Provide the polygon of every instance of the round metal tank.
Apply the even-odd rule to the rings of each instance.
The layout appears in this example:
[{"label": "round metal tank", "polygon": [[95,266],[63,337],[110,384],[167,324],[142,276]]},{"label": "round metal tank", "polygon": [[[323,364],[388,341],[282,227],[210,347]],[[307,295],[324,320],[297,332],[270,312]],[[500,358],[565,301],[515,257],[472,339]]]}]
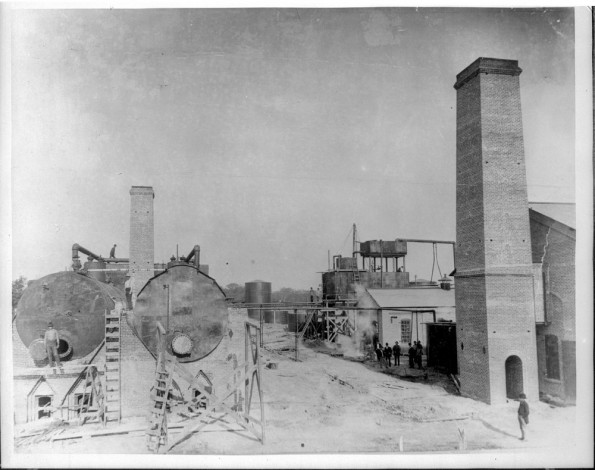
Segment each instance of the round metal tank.
[{"label": "round metal tank", "polygon": [[167,330],[165,339],[167,351],[177,357],[180,362],[191,362],[203,358],[216,348],[228,330],[228,309],[224,293],[215,280],[206,275],[190,264],[179,262],[172,265],[165,271],[151,278],[138,294],[133,312],[127,315],[128,322],[141,340],[153,354],[157,354],[157,321]]},{"label": "round metal tank", "polygon": [[113,310],[116,301],[124,302],[124,293],[111,286],[100,282],[86,275],[70,271],[65,271],[52,274],[31,282],[25,290],[17,306],[15,323],[19,336],[36,362],[40,362],[48,358],[42,341],[49,321],[58,332],[60,340],[58,351],[63,360],[83,358],[94,350],[103,341],[105,333],[105,310]]},{"label": "round metal tank", "polygon": [[263,319],[265,323],[269,323],[271,324],[275,323],[275,312],[272,310],[264,310],[263,313]]},{"label": "round metal tank", "polygon": [[[272,295],[271,282],[262,281],[245,282],[245,303],[250,304],[264,304],[271,303]],[[257,308],[248,308],[248,317],[255,320],[260,320],[260,310]],[[263,312],[264,322],[271,323],[274,321],[267,321],[267,313],[269,320],[272,312],[268,310],[264,310]]]},{"label": "round metal tank", "polygon": [[106,263],[103,261],[91,261],[91,260],[84,263],[84,270],[88,271],[87,274],[88,276],[101,282],[106,282],[106,272],[104,271],[106,268]]},{"label": "round metal tank", "polygon": [[302,325],[305,321],[306,317],[306,313],[298,313],[296,314],[292,312],[288,313],[287,318],[288,332],[295,332],[296,330],[296,320],[298,323],[298,327]]},{"label": "round metal tank", "polygon": [[286,311],[277,311],[275,315],[275,323],[280,324],[287,324],[288,320],[288,312]]}]

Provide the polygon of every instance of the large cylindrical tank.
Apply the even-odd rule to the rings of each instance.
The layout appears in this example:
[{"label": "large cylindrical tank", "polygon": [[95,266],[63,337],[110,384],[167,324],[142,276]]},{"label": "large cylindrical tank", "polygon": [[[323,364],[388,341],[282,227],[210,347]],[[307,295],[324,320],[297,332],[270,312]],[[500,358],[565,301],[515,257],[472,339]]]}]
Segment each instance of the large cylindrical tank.
[{"label": "large cylindrical tank", "polygon": [[105,310],[113,310],[116,301],[124,301],[124,293],[111,286],[100,282],[86,275],[69,271],[51,274],[31,282],[25,290],[17,306],[15,323],[19,336],[35,361],[42,361],[47,358],[43,341],[44,334],[50,321],[58,332],[60,340],[58,351],[63,360],[76,359],[84,357],[91,352],[103,341],[105,333]]},{"label": "large cylindrical tank", "polygon": [[275,312],[275,323],[280,324],[287,324],[288,320],[288,312],[286,311],[280,310]]},{"label": "large cylindrical tank", "polygon": [[184,262],[170,264],[168,269],[150,279],[137,296],[134,311],[127,316],[129,324],[151,352],[157,355],[157,321],[167,330],[165,341],[168,353],[176,355],[181,362],[190,362],[203,358],[215,349],[227,332],[228,320],[228,311],[224,293],[215,280],[200,271],[194,266]]},{"label": "large cylindrical tank", "polygon": [[[261,281],[245,282],[245,304],[270,304],[272,297],[272,290],[270,282]],[[260,308],[248,307],[248,317],[255,320],[260,320]],[[268,317],[271,321],[271,312],[268,310],[263,310],[263,319]],[[272,321],[268,322],[272,324]]]},{"label": "large cylindrical tank", "polygon": [[306,319],[306,312],[297,312],[299,313],[290,312],[287,316],[287,323],[288,327],[287,332],[295,332],[300,330],[298,329],[302,326]]}]

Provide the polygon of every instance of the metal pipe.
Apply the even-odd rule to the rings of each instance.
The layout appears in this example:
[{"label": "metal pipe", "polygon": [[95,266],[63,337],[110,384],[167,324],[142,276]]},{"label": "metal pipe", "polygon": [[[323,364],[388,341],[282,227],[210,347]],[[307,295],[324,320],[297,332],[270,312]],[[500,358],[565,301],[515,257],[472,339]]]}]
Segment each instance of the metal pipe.
[{"label": "metal pipe", "polygon": [[198,268],[200,267],[199,262],[200,264],[200,247],[199,245],[195,245],[192,249],[188,256],[186,258],[186,262],[190,263],[190,262],[194,257],[194,265],[197,269]]},{"label": "metal pipe", "polygon": [[381,290],[384,286],[383,285],[383,242],[384,241],[380,240],[380,284]]},{"label": "metal pipe", "polygon": [[353,225],[353,246],[352,257],[356,258],[355,257],[356,252],[357,234],[357,230],[355,222]]},{"label": "metal pipe", "polygon": [[260,335],[260,346],[263,347],[263,318],[262,303],[259,308],[259,315]]},{"label": "metal pipe", "polygon": [[412,239],[398,239],[400,240],[408,242],[423,243],[431,243],[444,244],[448,244],[455,245],[456,241],[448,241],[432,240]]},{"label": "metal pipe", "polygon": [[333,270],[337,270],[336,258],[340,258],[343,256],[339,255],[334,255],[333,258]]},{"label": "metal pipe", "polygon": [[95,254],[83,247],[76,243],[72,245],[72,253],[73,263],[75,259],[79,259],[78,251],[79,253],[79,251],[94,259],[98,261],[104,261],[106,260],[102,257]]},{"label": "metal pipe", "polygon": [[123,263],[129,263],[129,258],[104,258],[79,245],[80,244],[75,243],[72,247],[72,251],[73,267],[76,270],[80,269],[81,267],[79,259],[79,251],[94,259],[100,261],[107,263],[114,264]]}]

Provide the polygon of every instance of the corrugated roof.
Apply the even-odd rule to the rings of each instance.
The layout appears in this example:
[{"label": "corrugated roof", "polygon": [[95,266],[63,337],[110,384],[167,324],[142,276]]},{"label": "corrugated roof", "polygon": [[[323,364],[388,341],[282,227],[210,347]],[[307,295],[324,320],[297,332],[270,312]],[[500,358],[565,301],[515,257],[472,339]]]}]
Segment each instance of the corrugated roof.
[{"label": "corrugated roof", "polygon": [[453,289],[447,291],[439,288],[404,288],[402,289],[368,289],[368,292],[380,308],[389,307],[433,308],[446,307],[455,307],[455,294]]},{"label": "corrugated roof", "polygon": [[576,229],[576,209],[574,203],[549,203],[529,202],[529,208],[569,227]]}]

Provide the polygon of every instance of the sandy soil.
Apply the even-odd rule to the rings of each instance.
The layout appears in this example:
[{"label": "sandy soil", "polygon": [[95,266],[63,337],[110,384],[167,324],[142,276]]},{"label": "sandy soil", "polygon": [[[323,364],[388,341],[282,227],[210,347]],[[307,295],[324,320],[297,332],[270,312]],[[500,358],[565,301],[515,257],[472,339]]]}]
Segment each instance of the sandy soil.
[{"label": "sandy soil", "polygon": [[[404,452],[451,452],[459,449],[460,433],[464,432],[468,452],[503,449],[514,451],[542,449],[548,452],[571,452],[575,444],[574,426],[576,409],[555,407],[542,402],[530,403],[531,411],[527,441],[521,441],[516,414],[518,403],[514,401],[498,406],[491,406],[458,396],[452,384],[443,375],[430,371],[426,379],[421,371],[412,371],[405,366],[386,369],[374,361],[332,356],[333,351],[316,344],[299,347],[299,362],[294,359],[294,338],[277,325],[265,325],[266,349],[262,350],[262,376],[266,425],[266,439],[264,444],[242,429],[229,417],[210,426],[181,443],[171,451],[176,454],[228,454],[331,453],[400,452],[401,438]],[[73,424],[64,427],[61,437],[85,434],[82,438],[33,443],[17,447],[15,452],[30,453],[147,453],[143,430],[145,419],[125,419],[120,426],[112,429],[126,434],[97,437],[88,437],[102,428],[97,424],[87,424],[82,428]],[[30,425],[15,428],[16,433],[32,429]],[[254,415],[258,415],[258,398],[253,404]],[[276,364],[276,368],[265,367],[271,363]]]}]

